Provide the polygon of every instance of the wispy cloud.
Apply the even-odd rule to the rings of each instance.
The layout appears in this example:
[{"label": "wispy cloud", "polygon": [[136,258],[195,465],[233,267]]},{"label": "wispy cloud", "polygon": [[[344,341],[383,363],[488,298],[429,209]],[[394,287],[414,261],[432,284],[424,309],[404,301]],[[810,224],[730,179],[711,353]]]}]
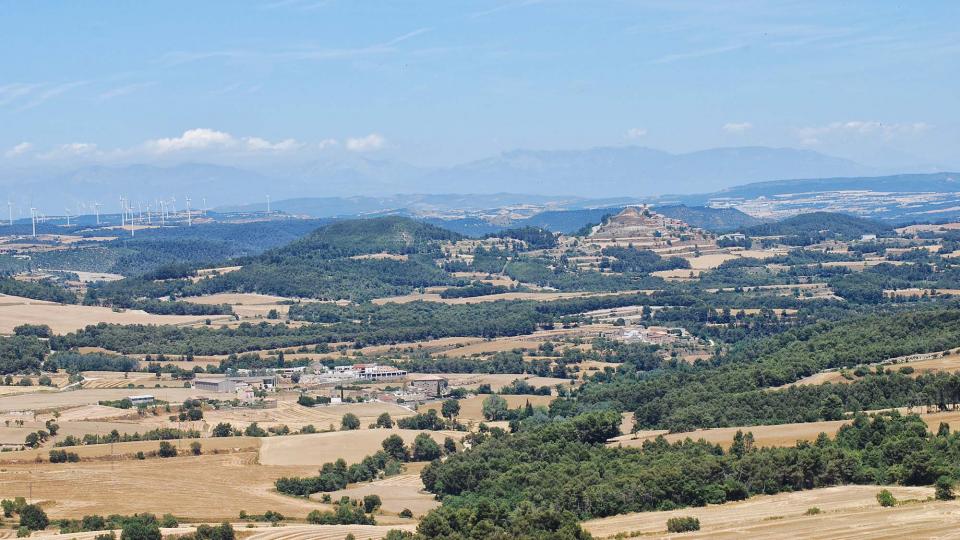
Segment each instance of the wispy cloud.
[{"label": "wispy cloud", "polygon": [[32,144],[28,142],[21,142],[8,150],[4,155],[8,158],[12,158],[24,155],[28,152],[33,148]]},{"label": "wispy cloud", "polygon": [[383,42],[358,47],[336,48],[306,48],[281,51],[265,51],[242,49],[191,52],[187,51],[174,51],[166,54],[159,60],[163,63],[171,66],[198,61],[213,59],[221,59],[235,61],[283,62],[298,61],[318,61],[342,59],[368,55],[385,54],[398,51],[397,45],[433,30],[427,26],[403,34]]},{"label": "wispy cloud", "polygon": [[834,122],[824,125],[799,128],[795,131],[803,145],[815,145],[821,143],[824,137],[878,136],[888,140],[902,135],[915,135],[929,130],[933,127],[925,122],[901,123],[886,123],[879,121],[871,121],[854,120],[842,122]]},{"label": "wispy cloud", "polygon": [[131,94],[136,92],[156,85],[156,82],[141,82],[139,83],[133,83],[113,88],[101,93],[98,98],[102,101],[105,101]]},{"label": "wispy cloud", "polygon": [[48,101],[66,93],[74,89],[88,84],[88,81],[74,81],[50,86],[46,86],[38,92],[30,95],[26,102],[16,110],[27,110],[42,105]]},{"label": "wispy cloud", "polygon": [[472,18],[479,18],[494,14],[502,11],[509,10],[542,3],[545,0],[522,0],[518,1],[509,1],[488,9],[482,10],[468,14]]},{"label": "wispy cloud", "polygon": [[724,124],[723,130],[729,133],[738,134],[744,133],[749,130],[753,127],[752,123],[748,122],[732,122]]},{"label": "wispy cloud", "polygon": [[727,53],[745,48],[746,44],[736,44],[717,47],[694,50],[683,52],[668,54],[650,61],[651,64],[666,64],[675,62],[700,58]]},{"label": "wispy cloud", "polygon": [[648,131],[644,128],[635,127],[627,130],[626,137],[630,139],[636,139],[641,138],[647,135]]}]

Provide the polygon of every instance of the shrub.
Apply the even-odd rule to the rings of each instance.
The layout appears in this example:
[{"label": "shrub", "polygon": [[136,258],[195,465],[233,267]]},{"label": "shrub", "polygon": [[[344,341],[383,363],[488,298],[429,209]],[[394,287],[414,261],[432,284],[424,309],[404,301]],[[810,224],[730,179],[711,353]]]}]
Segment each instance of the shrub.
[{"label": "shrub", "polygon": [[399,516],[405,518],[412,518],[413,514],[411,510],[407,508],[404,508],[404,509],[400,511]]},{"label": "shrub", "polygon": [[890,491],[884,489],[878,493],[876,497],[879,504],[883,507],[892,507],[896,505],[897,501]]},{"label": "shrub", "polygon": [[935,496],[937,500],[953,500],[955,497],[953,493],[953,482],[948,476],[940,476],[935,483]]},{"label": "shrub", "polygon": [[670,518],[667,522],[667,528],[668,532],[679,533],[700,530],[700,522],[698,518],[689,516]]},{"label": "shrub", "polygon": [[201,455],[202,451],[202,447],[200,442],[195,441],[190,444],[190,448],[193,455]]},{"label": "shrub", "polygon": [[177,457],[177,449],[170,443],[166,441],[161,441],[159,448],[158,455],[162,458]]},{"label": "shrub", "polygon": [[21,527],[25,527],[30,530],[41,530],[46,528],[49,524],[49,519],[43,510],[37,504],[29,504],[22,507],[19,511]]},{"label": "shrub", "polygon": [[821,513],[822,512],[820,508],[818,507],[811,507],[806,510],[805,515],[816,515]]},{"label": "shrub", "polygon": [[369,513],[373,512],[381,506],[382,502],[380,496],[374,494],[364,496],[363,500],[363,504],[365,512]]},{"label": "shrub", "polygon": [[351,413],[347,413],[343,415],[341,422],[341,428],[344,430],[354,430],[359,429],[360,425],[360,420],[355,414]]}]

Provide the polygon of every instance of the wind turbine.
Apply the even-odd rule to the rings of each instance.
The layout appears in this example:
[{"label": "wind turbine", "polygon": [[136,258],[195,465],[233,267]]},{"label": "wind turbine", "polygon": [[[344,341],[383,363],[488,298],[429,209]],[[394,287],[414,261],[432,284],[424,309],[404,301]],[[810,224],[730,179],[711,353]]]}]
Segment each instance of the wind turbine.
[{"label": "wind turbine", "polygon": [[266,213],[269,214],[271,213],[270,202],[270,195],[266,195]]},{"label": "wind turbine", "polygon": [[100,222],[99,209],[102,205],[100,203],[96,202],[93,205],[95,210],[96,220],[96,224],[100,226]]},{"label": "wind turbine", "polygon": [[121,194],[120,198],[121,214],[121,227],[125,229],[126,223],[126,207],[124,203],[124,198]]},{"label": "wind turbine", "polygon": [[71,216],[70,210],[69,208],[65,208],[66,220],[66,224],[69,228],[70,224],[70,220]]},{"label": "wind turbine", "polygon": [[205,216],[207,211],[206,198],[204,197],[203,196],[202,201],[201,215]]},{"label": "wind turbine", "polygon": [[8,217],[9,225],[11,226],[13,225],[12,210],[13,203],[12,202],[8,200]]},{"label": "wind turbine", "polygon": [[30,209],[31,214],[32,228],[32,235],[35,239],[36,237],[36,209],[32,207]]},{"label": "wind turbine", "polygon": [[165,202],[162,200],[159,201],[160,210],[161,226],[165,226],[165,219],[166,215]]},{"label": "wind turbine", "polygon": [[192,226],[191,213],[190,206],[191,200],[188,195],[187,197],[185,197],[186,210],[187,216],[188,226]]}]

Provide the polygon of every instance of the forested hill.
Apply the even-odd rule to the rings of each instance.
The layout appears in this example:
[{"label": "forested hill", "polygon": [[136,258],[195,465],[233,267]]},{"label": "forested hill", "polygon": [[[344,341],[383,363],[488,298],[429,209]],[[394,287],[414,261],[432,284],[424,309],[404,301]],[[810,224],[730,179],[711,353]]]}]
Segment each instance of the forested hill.
[{"label": "forested hill", "polygon": [[682,204],[678,205],[656,206],[652,209],[661,215],[680,220],[691,226],[711,231],[720,232],[730,231],[740,228],[763,224],[761,220],[734,208],[713,208],[705,206],[688,206]]},{"label": "forested hill", "polygon": [[[390,216],[376,218],[340,221],[324,226],[289,244],[266,252],[261,255],[240,260],[242,269],[192,284],[186,284],[183,293],[189,295],[235,291],[268,293],[285,296],[359,300],[407,293],[418,287],[461,284],[436,265],[433,260],[440,256],[439,241],[460,239],[459,234],[405,217]],[[392,257],[362,257],[381,253],[396,256]]]},{"label": "forested hill", "polygon": [[812,212],[791,217],[777,222],[757,225],[741,229],[745,233],[752,236],[792,236],[828,238],[832,237],[844,240],[851,240],[856,239],[866,234],[884,235],[892,232],[892,228],[888,225],[875,221],[840,213],[822,212]]},{"label": "forested hill", "polygon": [[378,218],[347,220],[333,223],[320,228],[298,240],[264,254],[262,258],[271,259],[281,257],[308,255],[330,257],[347,257],[366,254],[381,253],[404,254],[422,253],[435,246],[437,241],[449,240],[454,241],[460,239],[461,235],[434,225],[399,216],[387,216]]}]

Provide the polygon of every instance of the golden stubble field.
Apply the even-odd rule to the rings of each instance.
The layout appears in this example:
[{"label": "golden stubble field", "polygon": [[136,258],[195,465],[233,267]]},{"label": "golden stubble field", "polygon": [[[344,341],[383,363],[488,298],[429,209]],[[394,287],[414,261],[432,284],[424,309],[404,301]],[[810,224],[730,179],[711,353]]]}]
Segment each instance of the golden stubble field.
[{"label": "golden stubble field", "polygon": [[[882,508],[874,497],[884,486],[841,486],[814,490],[755,497],[745,501],[670,511],[636,513],[586,521],[583,527],[597,538],[608,538],[620,533],[635,534],[645,538],[775,539],[796,538],[825,540],[862,538],[881,539],[955,538],[960,519],[960,503],[935,501],[908,503],[894,508]],[[694,516],[700,520],[702,530],[679,535],[666,533],[666,519],[680,516]],[[900,500],[923,501],[934,494],[930,487],[885,486]],[[822,512],[817,515],[805,515],[806,509],[817,506]]]},{"label": "golden stubble field", "polygon": [[138,310],[115,311],[107,307],[61,304],[6,295],[0,295],[0,333],[10,334],[16,326],[24,324],[48,325],[57,334],[67,333],[103,322],[110,324],[130,325],[134,324],[179,325],[201,322],[208,318],[216,320],[226,320],[230,317],[220,316],[157,315]]}]

